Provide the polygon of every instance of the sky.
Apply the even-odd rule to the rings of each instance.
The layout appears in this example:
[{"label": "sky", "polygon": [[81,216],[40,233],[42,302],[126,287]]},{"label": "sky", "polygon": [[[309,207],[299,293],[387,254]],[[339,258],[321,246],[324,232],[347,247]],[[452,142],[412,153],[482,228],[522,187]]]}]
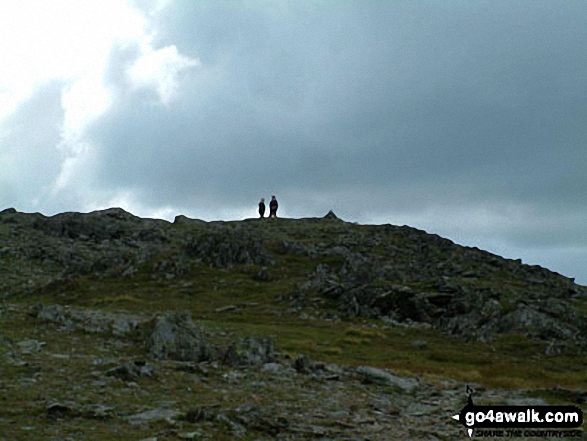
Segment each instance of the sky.
[{"label": "sky", "polygon": [[67,211],[85,212],[117,206],[140,216],[172,220],[178,214],[206,220],[237,220],[256,216],[258,199],[277,195],[281,217],[319,217],[332,210],[344,220],[366,224],[410,225],[463,244],[552,269],[587,285],[587,3],[583,0],[422,0],[368,1],[286,0],[282,1],[166,0],[1,0],[0,5],[0,206],[49,215]]}]

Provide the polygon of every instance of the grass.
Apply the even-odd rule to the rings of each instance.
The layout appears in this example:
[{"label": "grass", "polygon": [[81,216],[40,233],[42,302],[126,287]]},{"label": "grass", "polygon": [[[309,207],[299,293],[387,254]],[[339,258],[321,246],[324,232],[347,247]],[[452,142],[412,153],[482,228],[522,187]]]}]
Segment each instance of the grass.
[{"label": "grass", "polygon": [[[312,359],[349,366],[366,365],[391,369],[401,375],[420,375],[435,381],[443,379],[480,383],[488,388],[533,389],[539,395],[558,402],[566,401],[551,388],[587,389],[587,355],[574,353],[551,356],[544,355],[544,344],[531,341],[519,335],[501,335],[491,343],[469,342],[447,336],[433,329],[384,327],[379,320],[361,319],[325,320],[317,318],[325,309],[337,314],[335,301],[326,298],[319,309],[310,306],[299,308],[277,298],[289,294],[322,262],[339,269],[342,259],[334,257],[320,258],[278,253],[280,236],[286,228],[290,238],[313,243],[331,240],[333,228],[320,225],[309,231],[287,221],[266,223],[267,248],[273,252],[276,264],[268,267],[269,281],[258,281],[253,278],[262,267],[257,265],[216,268],[194,263],[187,274],[171,280],[151,274],[154,263],[180,250],[167,251],[138,266],[133,277],[112,277],[78,276],[66,284],[56,284],[10,300],[18,303],[19,312],[10,313],[6,304],[0,317],[0,351],[11,354],[15,342],[33,338],[47,343],[42,352],[21,357],[28,365],[16,366],[0,360],[0,432],[9,439],[19,439],[28,426],[35,427],[35,436],[40,439],[76,438],[80,433],[95,433],[94,439],[107,440],[120,439],[117,427],[107,420],[47,417],[46,407],[49,402],[78,401],[80,396],[88,403],[116,403],[117,412],[137,412],[138,405],[159,407],[165,399],[184,411],[214,403],[236,405],[250,401],[250,391],[232,391],[227,403],[221,387],[210,387],[205,378],[194,381],[194,375],[176,370],[172,363],[163,363],[154,378],[139,378],[137,388],[115,378],[103,391],[93,383],[113,363],[94,363],[94,359],[148,360],[142,335],[136,334],[121,344],[107,335],[88,334],[84,332],[62,333],[56,324],[41,325],[22,311],[39,302],[149,315],[170,311],[189,311],[193,318],[207,326],[237,337],[273,337],[277,350],[293,358],[304,353]],[[506,271],[494,270],[495,278],[482,283],[507,296],[520,282],[508,281]],[[132,435],[139,439],[170,431],[167,423],[156,423],[148,430],[138,426]],[[398,247],[410,245],[410,239],[390,233],[390,244]],[[372,227],[346,226],[350,231],[368,235]],[[198,227],[179,225],[177,231],[202,234]],[[579,310],[587,313],[587,301],[578,299],[573,302]],[[187,423],[185,431],[200,429],[205,422]],[[433,289],[434,282],[421,282],[421,287],[412,282],[412,288]],[[213,374],[212,383],[222,384],[222,370]],[[216,439],[233,439],[232,433],[215,433]],[[272,392],[272,400],[287,392],[277,389]],[[53,358],[46,354],[69,354],[68,358]],[[255,439],[259,434],[253,432],[243,439]],[[384,256],[386,250],[381,246],[377,254]],[[414,341],[427,342],[416,348]],[[385,280],[376,280],[375,284],[385,284]],[[310,318],[300,319],[301,312]],[[232,305],[237,308],[220,309]]]},{"label": "grass", "polygon": [[[317,262],[298,256],[285,255],[278,257],[278,264],[269,268],[270,282],[255,281],[252,276],[260,270],[259,266],[241,266],[230,269],[217,269],[203,265],[195,266],[187,275],[177,280],[153,280],[147,270],[150,264],[146,264],[134,277],[126,279],[102,279],[80,278],[66,289],[27,298],[27,302],[65,303],[88,307],[99,307],[111,311],[125,311],[133,313],[156,313],[171,310],[186,310],[207,325],[221,328],[242,336],[274,337],[278,350],[290,353],[305,353],[325,361],[351,365],[366,364],[436,378],[452,378],[456,380],[482,382],[489,387],[516,388],[548,388],[558,385],[570,388],[587,388],[587,381],[583,374],[587,369],[587,358],[583,355],[545,356],[543,345],[518,336],[500,336],[493,343],[468,342],[446,336],[435,330],[400,328],[383,329],[376,320],[357,319],[334,322],[315,319],[299,320],[299,312],[315,313],[312,309],[293,311],[284,303],[275,302],[278,295],[290,292],[307,273],[315,268]],[[426,341],[426,347],[415,350],[412,341]],[[236,310],[215,311],[229,305],[237,306]],[[333,342],[324,346],[324,341]]]}]

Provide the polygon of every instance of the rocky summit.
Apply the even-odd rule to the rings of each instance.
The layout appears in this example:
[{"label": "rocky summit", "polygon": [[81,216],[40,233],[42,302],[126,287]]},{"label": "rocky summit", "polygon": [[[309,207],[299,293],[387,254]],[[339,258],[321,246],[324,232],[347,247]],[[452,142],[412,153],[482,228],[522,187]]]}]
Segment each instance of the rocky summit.
[{"label": "rocky summit", "polygon": [[587,288],[560,274],[470,247],[406,226],[347,223],[331,211],[322,218],[288,219],[255,219],[207,222],[178,215],[174,222],[140,218],[118,208],[88,213],[64,213],[49,217],[7,209],[0,212],[0,439],[77,440],[277,439],[382,440],[394,439],[441,440],[467,436],[464,427],[449,418],[466,405],[466,385],[476,387],[476,404],[572,404],[587,409]]}]

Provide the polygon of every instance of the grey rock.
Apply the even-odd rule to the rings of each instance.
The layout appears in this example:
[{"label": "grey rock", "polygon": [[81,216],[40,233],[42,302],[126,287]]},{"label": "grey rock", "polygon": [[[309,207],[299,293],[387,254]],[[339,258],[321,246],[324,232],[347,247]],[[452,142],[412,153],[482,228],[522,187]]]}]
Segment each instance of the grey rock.
[{"label": "grey rock", "polygon": [[233,311],[239,310],[237,309],[239,308],[235,305],[227,305],[227,306],[216,308],[214,311],[218,313],[220,312]]},{"label": "grey rock", "polygon": [[222,360],[225,364],[232,365],[248,366],[255,365],[260,365],[274,361],[275,353],[272,339],[268,338],[264,339],[248,338],[243,338],[239,344],[233,343],[229,346],[223,355]]},{"label": "grey rock", "polygon": [[141,322],[137,318],[121,315],[117,315],[119,316],[114,317],[111,323],[111,327],[112,333],[116,336],[123,336],[133,331],[138,329]]},{"label": "grey rock", "polygon": [[22,360],[17,359],[10,357],[8,359],[10,363],[11,366],[18,367],[22,367],[29,366],[29,362]]},{"label": "grey rock", "polygon": [[65,402],[52,402],[47,405],[45,409],[48,417],[53,418],[62,418],[66,417],[71,418],[79,417],[102,420],[112,418],[114,415],[114,408],[100,404],[88,404],[84,405],[70,401]]},{"label": "grey rock", "polygon": [[314,365],[310,359],[306,356],[305,355],[301,355],[294,360],[294,362],[293,366],[295,370],[296,371],[301,374],[310,374],[314,369]]},{"label": "grey rock", "polygon": [[128,267],[122,274],[123,277],[131,277],[139,271],[132,265]]},{"label": "grey rock", "polygon": [[153,330],[150,336],[150,352],[153,357],[159,359],[170,359],[180,361],[193,361],[197,362],[211,360],[216,349],[211,343],[207,341],[202,328],[195,325],[189,313],[169,313],[155,318]]},{"label": "grey rock", "polygon": [[549,404],[540,398],[530,397],[516,397],[514,398],[507,398],[505,401],[505,405],[512,406],[544,406]]},{"label": "grey rock", "polygon": [[78,404],[74,402],[50,402],[46,407],[46,412],[48,416],[53,417],[58,417],[69,416],[71,417],[76,416],[80,413],[77,410]]},{"label": "grey rock", "polygon": [[[283,219],[269,235],[262,233],[263,227],[259,222],[204,222],[177,216],[174,226],[165,221],[139,218],[118,207],[91,213],[63,213],[48,217],[38,213],[26,214],[7,208],[0,216],[3,225],[0,258],[23,262],[16,271],[3,273],[0,282],[3,298],[25,293],[60,295],[80,275],[101,278],[130,276],[147,262],[153,262],[153,277],[164,282],[184,277],[197,265],[202,263],[224,269],[237,265],[256,265],[270,267],[275,260],[273,254],[287,253],[314,258],[334,257],[336,262],[321,266],[292,292],[281,295],[282,301],[290,301],[293,307],[313,305],[311,298],[325,297],[336,302],[341,315],[389,320],[393,326],[433,326],[442,331],[468,339],[489,341],[497,334],[514,332],[548,344],[547,353],[553,354],[572,349],[587,351],[587,316],[577,305],[587,294],[587,289],[576,284],[573,280],[539,266],[525,265],[519,260],[505,259],[479,249],[459,246],[450,241],[414,228],[389,225],[358,227],[342,222],[319,219]],[[115,322],[112,315],[62,309],[56,306],[39,311],[39,319],[61,324],[66,329],[72,326],[90,332],[112,332],[120,337],[136,328],[132,322]],[[271,245],[266,247],[263,240],[270,237]],[[325,218],[337,218],[333,212]],[[259,278],[264,279],[266,274],[260,272]]]},{"label": "grey rock", "polygon": [[32,339],[30,340],[24,340],[17,343],[18,348],[19,347],[22,354],[29,354],[39,352],[44,345],[45,347],[46,343],[45,342],[41,342],[37,340]]},{"label": "grey rock", "polygon": [[156,408],[158,409],[153,409],[134,414],[128,417],[127,418],[130,424],[138,424],[154,422],[159,421],[164,421],[171,425],[176,425],[176,418],[182,414],[177,410],[172,409]]},{"label": "grey rock", "polygon": [[179,215],[174,218],[174,224],[191,224],[203,226],[207,225],[207,222],[199,219],[193,219],[188,217],[184,215]]},{"label": "grey rock", "polygon": [[226,414],[222,413],[218,413],[216,416],[216,421],[220,423],[225,424],[229,426],[235,437],[241,437],[245,435],[247,431],[246,427],[243,425],[230,419]]},{"label": "grey rock", "polygon": [[371,383],[396,387],[407,393],[411,393],[418,385],[418,381],[414,378],[406,377],[400,377],[393,374],[386,370],[367,366],[359,366],[356,370],[357,374],[361,375],[366,383]]},{"label": "grey rock", "polygon": [[273,362],[269,362],[271,363],[265,363],[261,368],[261,372],[273,374],[281,374],[285,372],[286,368],[282,364]]},{"label": "grey rock", "polygon": [[212,266],[222,268],[231,267],[237,264],[243,264],[247,265],[256,264],[260,265],[267,264],[271,261],[263,246],[262,240],[252,235],[244,229],[237,231],[226,229],[213,229],[207,235],[196,238],[191,238],[186,244],[186,255],[192,257],[196,257]]},{"label": "grey rock", "polygon": [[124,363],[120,365],[107,370],[105,373],[106,376],[112,376],[116,377],[125,381],[130,381],[137,378],[142,377],[154,377],[154,366],[148,363],[141,361],[136,361],[131,363]]},{"label": "grey rock", "polygon": [[44,307],[40,305],[35,308],[40,308],[37,315],[39,319],[51,322],[60,323],[71,323],[71,321],[66,318],[66,314],[63,306],[59,305],[52,305]]},{"label": "grey rock", "polygon": [[241,382],[241,380],[245,379],[247,375],[245,373],[236,371],[230,371],[226,373],[221,376],[228,382],[232,384],[237,384]]},{"label": "grey rock", "polygon": [[32,312],[38,319],[54,323],[60,324],[67,328],[74,327],[92,333],[111,332],[116,336],[123,336],[134,330],[138,329],[142,323],[146,323],[147,319],[132,315],[121,313],[114,313],[96,310],[72,308],[59,305],[44,306],[40,304],[32,308]]},{"label": "grey rock", "polygon": [[423,349],[427,347],[427,342],[423,340],[415,340],[411,342],[411,346],[416,348]]},{"label": "grey rock", "polygon": [[253,278],[258,281],[267,281],[269,280],[267,268],[266,266],[263,266],[261,269]]},{"label": "grey rock", "polygon": [[180,439],[187,440],[191,440],[198,439],[202,437],[202,433],[198,431],[194,431],[190,432],[181,432],[176,435]]}]

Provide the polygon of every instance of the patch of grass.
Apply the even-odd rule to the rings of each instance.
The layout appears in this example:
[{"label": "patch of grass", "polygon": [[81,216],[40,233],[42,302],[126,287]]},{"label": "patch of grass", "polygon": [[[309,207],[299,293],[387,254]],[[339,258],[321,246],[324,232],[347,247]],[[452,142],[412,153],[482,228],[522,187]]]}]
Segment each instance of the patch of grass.
[{"label": "patch of grass", "polygon": [[326,355],[341,355],[343,354],[343,350],[339,347],[319,347],[318,353],[319,352]]},{"label": "patch of grass", "polygon": [[120,295],[116,296],[109,296],[98,298],[92,303],[96,306],[107,305],[118,305],[124,303],[140,303],[141,301],[135,297],[128,295]]},{"label": "patch of grass", "polygon": [[386,334],[380,331],[372,329],[350,328],[345,331],[345,335],[353,337],[368,338],[379,338],[384,339],[387,337]]},{"label": "patch of grass", "polygon": [[577,298],[572,300],[572,305],[584,314],[587,315],[587,299],[581,299]]},{"label": "patch of grass", "polygon": [[[274,337],[277,350],[293,354],[308,353],[311,357],[346,365],[366,364],[436,378],[452,378],[465,381],[477,381],[491,386],[511,388],[524,387],[550,387],[557,384],[569,387],[587,387],[584,373],[587,369],[587,359],[582,355],[544,356],[544,345],[519,336],[500,336],[492,343],[469,342],[446,336],[435,330],[402,328],[382,329],[380,321],[356,319],[333,322],[316,319],[299,321],[300,310],[292,311],[289,302],[277,302],[276,297],[290,292],[323,262],[335,267],[343,262],[340,258],[318,258],[277,252],[280,240],[333,244],[334,225],[316,223],[316,228],[307,229],[286,220],[262,224],[263,233],[267,238],[266,246],[276,263],[268,267],[269,281],[256,281],[253,277],[262,267],[258,265],[238,265],[232,268],[213,268],[193,261],[189,273],[172,280],[153,278],[152,269],[156,260],[170,257],[181,248],[175,248],[138,267],[138,272],[133,277],[99,278],[81,275],[68,284],[60,284],[22,298],[23,303],[33,304],[37,302],[99,307],[109,311],[122,311],[132,313],[160,313],[171,310],[185,310],[191,312],[193,318],[207,325],[232,332],[238,336]],[[502,304],[511,297],[508,293],[521,289],[505,270],[497,268],[494,272],[495,277],[474,282],[458,279],[458,283],[483,283],[502,294]],[[387,235],[385,246],[409,246],[412,240],[399,234],[392,228]],[[353,236],[369,235],[374,226],[347,226]],[[196,235],[205,233],[199,226],[178,225],[176,229]],[[434,289],[433,282],[405,282],[416,290]],[[587,301],[574,299],[575,306],[587,313]],[[319,309],[336,308],[336,301],[329,299]],[[219,308],[236,305],[239,311],[214,312]],[[426,346],[417,348],[411,344],[416,340],[426,341]],[[333,342],[335,346],[320,345],[325,341]],[[316,315],[316,310],[307,309],[308,315]],[[385,280],[374,280],[375,285],[384,284]]]},{"label": "patch of grass", "polygon": [[343,344],[356,345],[361,345],[370,344],[371,340],[366,338],[348,337],[344,338],[339,341]]}]

